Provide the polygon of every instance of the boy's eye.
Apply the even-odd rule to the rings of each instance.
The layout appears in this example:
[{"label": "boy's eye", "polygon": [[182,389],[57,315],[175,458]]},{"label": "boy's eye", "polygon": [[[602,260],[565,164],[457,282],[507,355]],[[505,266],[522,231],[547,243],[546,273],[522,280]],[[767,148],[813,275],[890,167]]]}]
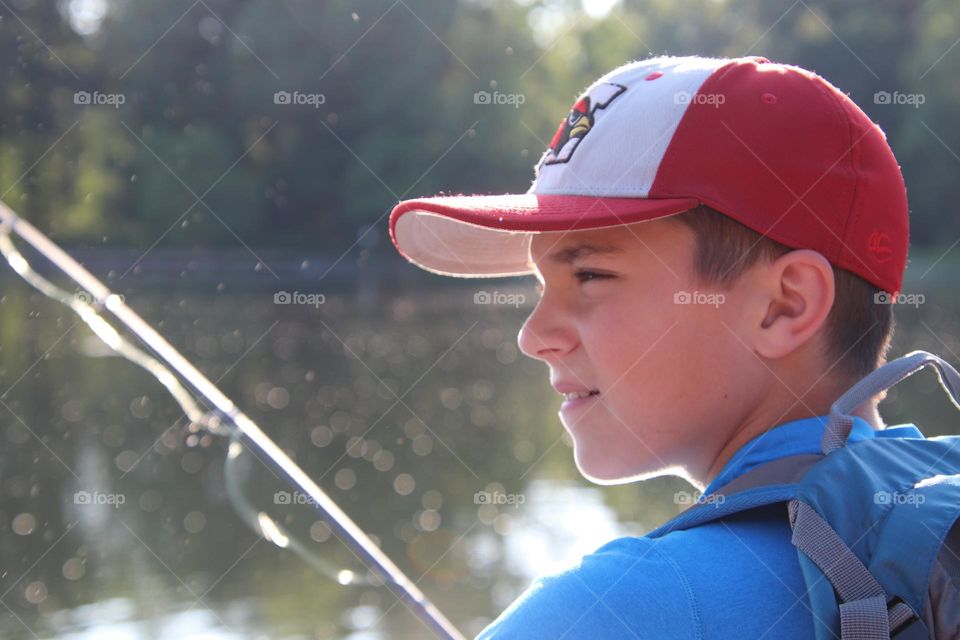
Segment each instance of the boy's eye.
[{"label": "boy's eye", "polygon": [[[593,280],[607,279],[615,277],[613,275],[600,273],[583,269],[581,269],[574,272],[573,276],[577,279],[580,284]],[[544,284],[538,280],[535,284],[535,288],[538,294],[542,297],[544,290]]]},{"label": "boy's eye", "polygon": [[587,270],[579,270],[574,273],[574,275],[581,284],[589,280],[604,279],[612,277],[612,276]]}]

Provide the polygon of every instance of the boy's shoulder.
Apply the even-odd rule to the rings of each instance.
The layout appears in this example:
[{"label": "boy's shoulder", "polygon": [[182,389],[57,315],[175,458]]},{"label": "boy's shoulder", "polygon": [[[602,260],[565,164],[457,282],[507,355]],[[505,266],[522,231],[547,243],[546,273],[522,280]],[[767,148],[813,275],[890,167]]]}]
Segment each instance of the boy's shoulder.
[{"label": "boy's shoulder", "polygon": [[769,631],[772,638],[808,637],[813,624],[803,599],[803,579],[791,540],[785,507],[781,504],[740,514],[688,530],[671,532],[655,539],[644,537],[624,537],[611,541],[581,559],[576,566],[557,574],[538,578],[479,638],[517,638],[534,636],[556,638],[694,638],[727,637],[734,633],[756,638]]}]

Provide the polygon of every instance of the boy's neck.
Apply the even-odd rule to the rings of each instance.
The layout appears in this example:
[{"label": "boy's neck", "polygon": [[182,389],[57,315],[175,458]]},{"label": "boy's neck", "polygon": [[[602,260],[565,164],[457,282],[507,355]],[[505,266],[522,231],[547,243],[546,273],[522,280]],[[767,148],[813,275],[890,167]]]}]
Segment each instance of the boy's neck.
[{"label": "boy's neck", "polygon": [[878,411],[878,402],[874,401],[867,406],[853,413],[852,415],[862,418],[875,429],[879,430],[884,428],[887,426],[884,422]]}]

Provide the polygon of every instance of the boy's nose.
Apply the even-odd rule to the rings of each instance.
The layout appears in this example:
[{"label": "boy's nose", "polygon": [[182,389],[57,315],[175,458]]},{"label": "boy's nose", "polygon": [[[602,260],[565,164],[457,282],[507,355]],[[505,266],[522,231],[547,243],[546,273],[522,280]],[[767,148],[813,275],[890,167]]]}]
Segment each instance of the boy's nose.
[{"label": "boy's nose", "polygon": [[521,351],[529,357],[550,363],[554,359],[567,353],[575,347],[576,341],[575,332],[561,320],[556,313],[545,312],[541,303],[536,308],[525,321],[518,335],[518,345]]}]

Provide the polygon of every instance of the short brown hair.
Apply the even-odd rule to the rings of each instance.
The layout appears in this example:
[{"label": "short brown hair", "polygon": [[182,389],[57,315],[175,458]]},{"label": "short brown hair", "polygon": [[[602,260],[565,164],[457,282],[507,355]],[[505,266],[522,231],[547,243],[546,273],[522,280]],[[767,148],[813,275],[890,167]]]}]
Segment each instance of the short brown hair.
[{"label": "short brown hair", "polygon": [[[854,273],[834,266],[835,300],[825,322],[825,357],[828,365],[833,367],[840,379],[859,379],[883,363],[895,328],[892,305],[878,303],[876,296],[883,290]],[[758,233],[707,205],[701,206],[669,218],[691,229],[695,237],[695,274],[699,281],[710,286],[729,287],[750,267],[761,260],[772,261],[794,249]]]}]

